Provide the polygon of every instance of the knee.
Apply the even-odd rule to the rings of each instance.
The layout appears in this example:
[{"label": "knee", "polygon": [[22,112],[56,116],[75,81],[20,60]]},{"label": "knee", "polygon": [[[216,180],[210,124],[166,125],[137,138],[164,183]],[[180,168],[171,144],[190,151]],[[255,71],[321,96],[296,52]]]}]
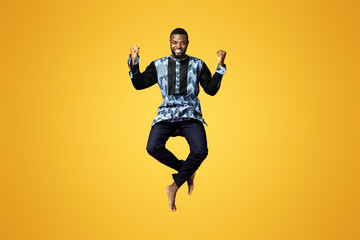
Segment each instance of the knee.
[{"label": "knee", "polygon": [[208,149],[206,148],[202,148],[204,149],[200,149],[195,151],[190,152],[195,156],[202,161],[203,160],[207,157],[208,153]]},{"label": "knee", "polygon": [[147,154],[153,155],[155,152],[155,147],[153,145],[149,145],[149,143],[146,148],[147,152],[149,153]]},{"label": "knee", "polygon": [[156,155],[160,150],[161,152],[161,146],[154,145],[152,144],[148,144],[146,148],[146,149],[149,154],[153,156],[154,155]]}]

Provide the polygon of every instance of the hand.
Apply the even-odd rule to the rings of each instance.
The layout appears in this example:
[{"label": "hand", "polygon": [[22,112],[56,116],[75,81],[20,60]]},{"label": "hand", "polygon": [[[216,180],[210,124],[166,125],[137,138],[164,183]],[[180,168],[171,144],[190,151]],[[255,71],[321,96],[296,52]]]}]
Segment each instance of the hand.
[{"label": "hand", "polygon": [[222,66],[224,66],[224,62],[226,54],[226,52],[222,50],[218,50],[217,53],[218,64]]},{"label": "hand", "polygon": [[133,65],[135,60],[139,55],[139,50],[140,48],[136,45],[132,47],[131,46],[130,51],[132,61],[132,65]]}]

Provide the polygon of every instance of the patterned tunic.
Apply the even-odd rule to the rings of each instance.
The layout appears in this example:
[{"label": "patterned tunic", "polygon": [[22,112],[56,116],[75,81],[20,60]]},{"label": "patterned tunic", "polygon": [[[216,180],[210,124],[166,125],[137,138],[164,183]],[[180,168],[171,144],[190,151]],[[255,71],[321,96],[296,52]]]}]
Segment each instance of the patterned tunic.
[{"label": "patterned tunic", "polygon": [[218,64],[216,71],[212,77],[210,71],[204,62],[200,59],[188,55],[183,59],[174,59],[172,55],[160,58],[151,62],[143,73],[140,73],[139,66],[139,55],[136,59],[133,67],[131,61],[131,54],[129,54],[128,63],[130,70],[129,74],[131,78],[134,87],[138,90],[147,88],[157,83],[159,85],[163,100],[158,109],[157,115],[153,121],[152,126],[161,121],[167,121],[172,122],[177,121],[181,121],[189,119],[195,119],[200,121],[207,125],[202,116],[200,102],[198,98],[200,84],[206,93],[213,96],[217,93],[220,87],[222,78],[226,70],[226,65],[222,66]]}]

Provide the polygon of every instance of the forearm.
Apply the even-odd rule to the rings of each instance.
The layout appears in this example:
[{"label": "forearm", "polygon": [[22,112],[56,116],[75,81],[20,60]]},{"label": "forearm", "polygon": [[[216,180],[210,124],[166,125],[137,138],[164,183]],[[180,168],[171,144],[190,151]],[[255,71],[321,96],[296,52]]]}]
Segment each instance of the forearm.
[{"label": "forearm", "polygon": [[131,78],[132,82],[133,85],[136,90],[139,90],[147,88],[147,84],[144,78],[144,74],[140,73],[139,66],[139,64],[135,64],[137,65],[132,66],[132,71],[131,69],[132,75],[133,77]]},{"label": "forearm", "polygon": [[212,96],[214,96],[218,91],[220,87],[220,84],[222,79],[222,75],[215,73],[211,79],[209,79],[208,84],[204,87],[204,91],[208,94]]},{"label": "forearm", "polygon": [[157,82],[155,66],[151,63],[142,74],[140,71],[139,64],[139,57],[133,60],[129,54],[128,62],[129,70],[130,68],[129,74],[132,81],[132,83],[135,89],[139,90],[147,88],[153,85]]},{"label": "forearm", "polygon": [[219,91],[222,79],[224,74],[226,70],[226,65],[221,66],[219,62],[219,64],[216,70],[216,71],[212,77],[211,74],[209,70],[208,70],[206,66],[204,66],[203,74],[201,76],[201,83],[203,88],[206,93],[212,96],[213,96]]}]

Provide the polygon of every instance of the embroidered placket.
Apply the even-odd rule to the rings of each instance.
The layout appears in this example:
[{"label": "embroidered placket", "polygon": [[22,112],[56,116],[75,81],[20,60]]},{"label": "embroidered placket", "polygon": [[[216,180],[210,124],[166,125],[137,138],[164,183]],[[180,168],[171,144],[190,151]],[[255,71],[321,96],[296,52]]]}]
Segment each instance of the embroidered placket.
[{"label": "embroidered placket", "polygon": [[176,59],[176,75],[175,90],[175,94],[179,94],[180,90],[180,59]]}]

